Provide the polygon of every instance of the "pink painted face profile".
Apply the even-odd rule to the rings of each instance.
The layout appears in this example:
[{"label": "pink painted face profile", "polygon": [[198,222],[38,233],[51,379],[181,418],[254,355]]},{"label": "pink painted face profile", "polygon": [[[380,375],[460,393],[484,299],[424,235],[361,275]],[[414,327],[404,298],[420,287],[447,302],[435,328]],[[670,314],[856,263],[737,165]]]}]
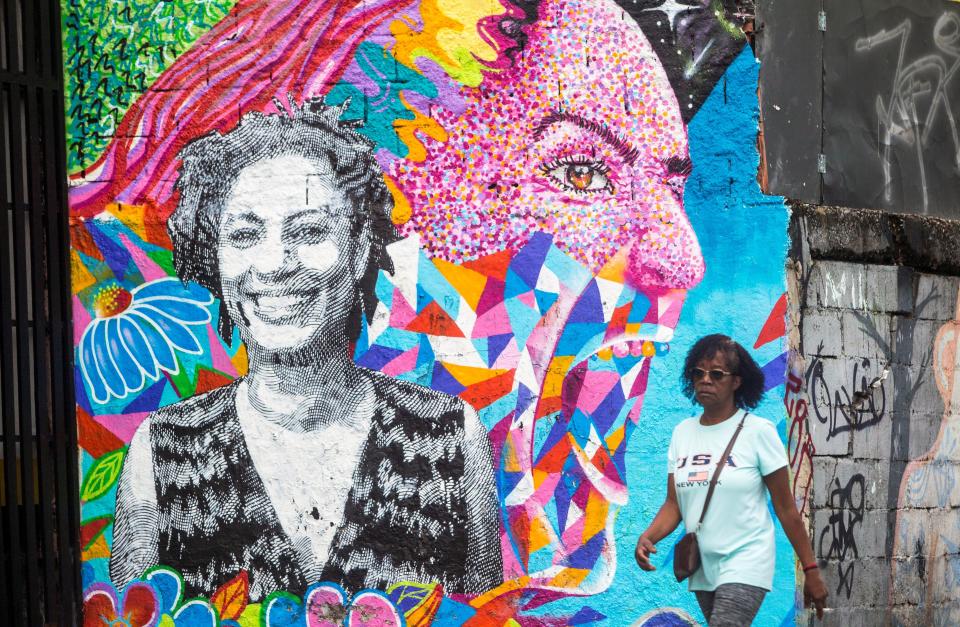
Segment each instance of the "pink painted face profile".
[{"label": "pink painted face profile", "polygon": [[540,20],[531,28],[526,46],[509,71],[487,76],[480,88],[462,88],[467,110],[458,116],[442,109],[432,113],[449,134],[448,141],[431,145],[425,162],[395,162],[390,173],[412,206],[411,218],[400,230],[420,235],[423,247],[433,256],[458,263],[504,250],[518,251],[538,230],[553,235],[555,245],[597,273],[607,266],[621,269],[623,280],[648,294],[693,287],[702,278],[704,266],[698,243],[683,208],[682,191],[690,169],[687,139],[678,104],[661,64],[639,27],[609,0],[549,0],[540,7]]}]

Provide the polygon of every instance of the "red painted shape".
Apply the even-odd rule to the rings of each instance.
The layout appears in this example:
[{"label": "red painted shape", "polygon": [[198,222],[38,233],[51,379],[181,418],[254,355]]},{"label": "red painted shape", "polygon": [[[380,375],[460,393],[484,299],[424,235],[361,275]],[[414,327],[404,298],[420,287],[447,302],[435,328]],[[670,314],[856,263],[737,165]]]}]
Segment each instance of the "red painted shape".
[{"label": "red painted shape", "polygon": [[776,339],[783,337],[786,333],[785,320],[787,304],[787,295],[785,292],[775,304],[771,312],[763,326],[757,339],[754,345],[755,349],[760,347]]},{"label": "red painted shape", "polygon": [[434,301],[430,303],[406,326],[406,330],[437,336],[454,337],[464,337],[463,333],[452,318]]},{"label": "red painted shape", "polygon": [[195,394],[203,393],[223,386],[231,383],[233,379],[218,372],[209,369],[201,368],[198,372]]},{"label": "red painted shape", "polygon": [[475,260],[462,263],[463,267],[473,270],[489,277],[493,277],[505,282],[505,280],[509,264],[514,253],[508,249],[500,252],[485,256]]},{"label": "red painted shape", "polygon": [[78,440],[80,447],[87,451],[92,457],[97,458],[123,447],[125,443],[101,424],[97,422],[81,408],[77,406]]},{"label": "red painted shape", "polygon": [[498,400],[510,392],[512,389],[515,371],[511,370],[502,374],[470,386],[459,395],[462,399],[478,410]]}]

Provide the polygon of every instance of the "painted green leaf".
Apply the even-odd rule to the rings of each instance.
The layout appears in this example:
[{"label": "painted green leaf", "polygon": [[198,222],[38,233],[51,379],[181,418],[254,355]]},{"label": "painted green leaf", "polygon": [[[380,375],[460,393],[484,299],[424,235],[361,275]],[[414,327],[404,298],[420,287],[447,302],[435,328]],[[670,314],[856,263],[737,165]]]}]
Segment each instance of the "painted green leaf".
[{"label": "painted green leaf", "polygon": [[100,497],[109,491],[118,478],[126,452],[126,447],[107,454],[96,460],[84,477],[80,492],[80,498],[84,501],[90,501]]}]

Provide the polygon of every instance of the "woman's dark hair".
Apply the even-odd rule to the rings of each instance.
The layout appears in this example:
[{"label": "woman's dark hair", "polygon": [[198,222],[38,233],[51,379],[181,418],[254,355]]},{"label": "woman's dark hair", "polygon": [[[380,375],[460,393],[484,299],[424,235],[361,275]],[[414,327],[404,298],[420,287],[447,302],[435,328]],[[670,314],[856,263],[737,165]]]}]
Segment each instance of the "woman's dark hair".
[{"label": "woman's dark hair", "polygon": [[214,132],[192,141],[179,154],[182,164],[176,186],[179,193],[178,203],[167,224],[173,247],[174,267],[181,281],[196,281],[221,300],[219,334],[226,343],[231,343],[233,324],[223,303],[217,247],[221,215],[242,169],[259,162],[279,156],[294,155],[332,167],[335,182],[353,205],[355,216],[352,234],[358,235],[368,226],[371,238],[368,264],[358,285],[359,293],[350,317],[349,340],[358,337],[363,313],[370,319],[376,307],[375,285],[380,269],[392,274],[394,269],[385,246],[400,239],[391,220],[393,199],[374,156],[374,144],[354,130],[357,123],[340,119],[349,102],[333,108],[318,98],[308,100],[300,107],[291,101],[289,114],[278,101],[279,114],[252,112],[243,116],[238,126],[224,134]]},{"label": "woman's dark hair", "polygon": [[684,394],[693,401],[695,397],[693,370],[700,361],[711,358],[721,352],[725,355],[733,373],[741,378],[741,385],[735,392],[734,402],[740,409],[753,409],[762,401],[765,385],[765,376],[755,361],[741,345],[726,335],[712,334],[703,337],[696,342],[687,354],[681,376],[681,383]]}]

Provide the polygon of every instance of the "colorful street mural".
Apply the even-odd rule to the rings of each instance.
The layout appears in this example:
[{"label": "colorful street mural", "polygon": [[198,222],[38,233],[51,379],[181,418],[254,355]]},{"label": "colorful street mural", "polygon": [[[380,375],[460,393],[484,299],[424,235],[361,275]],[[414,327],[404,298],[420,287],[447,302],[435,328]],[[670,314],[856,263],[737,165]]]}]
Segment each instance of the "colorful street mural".
[{"label": "colorful street mural", "polygon": [[[679,389],[683,354],[699,335],[723,331],[753,349],[771,388],[758,413],[773,420],[787,442],[784,269],[787,211],[781,199],[762,196],[756,184],[756,63],[733,4],[583,0],[369,0],[363,3],[296,0],[127,0],[104,12],[88,1],[64,3],[75,340],[86,624],[175,625],[693,625],[703,621],[693,596],[672,579],[670,550],[661,551],[655,573],[642,573],[632,559],[633,544],[664,498],[667,443],[674,425],[694,411]],[[757,624],[791,623],[794,615],[794,564],[789,544],[778,534],[777,574]]]}]

